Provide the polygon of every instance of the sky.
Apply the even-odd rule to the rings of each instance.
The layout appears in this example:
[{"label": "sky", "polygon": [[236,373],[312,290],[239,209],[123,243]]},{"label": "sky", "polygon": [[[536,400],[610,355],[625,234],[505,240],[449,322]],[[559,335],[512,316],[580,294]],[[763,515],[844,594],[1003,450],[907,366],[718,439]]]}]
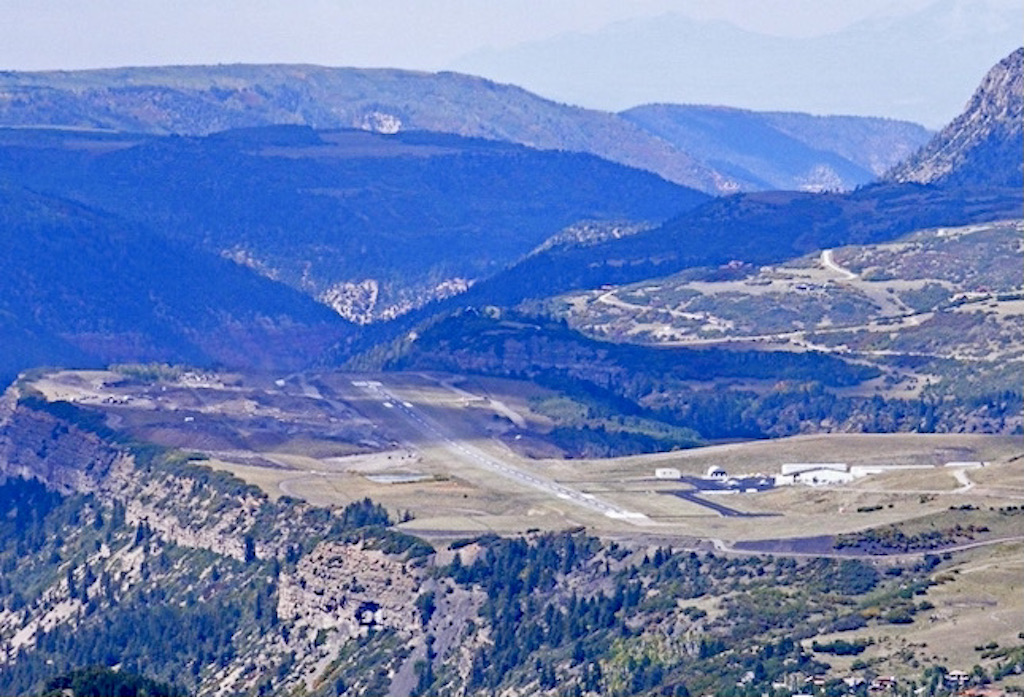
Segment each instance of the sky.
[{"label": "sky", "polygon": [[[240,63],[311,63],[330,66],[389,67],[434,71],[467,64],[459,60],[486,51],[510,51],[562,36],[595,33],[623,21],[658,17],[670,12],[697,20],[723,20],[750,32],[785,37],[813,37],[840,31],[856,23],[909,15],[939,0],[85,0],[0,0],[0,70],[48,70],[150,65]],[[547,97],[598,108],[609,108],[611,102],[594,93],[541,94]],[[959,105],[974,85],[949,85]],[[990,4],[1019,8],[1019,0],[984,0]],[[678,95],[665,94],[663,101],[679,101]]]},{"label": "sky", "polygon": [[784,36],[808,36],[838,30],[858,20],[909,13],[930,3],[926,0],[577,0],[173,0],[0,0],[4,26],[0,30],[0,70],[70,69],[143,65],[267,62],[312,63],[335,66],[390,67],[438,71],[462,55],[483,48],[505,48],[570,32],[588,32],[620,20],[678,12],[697,19],[722,19],[748,30]]}]

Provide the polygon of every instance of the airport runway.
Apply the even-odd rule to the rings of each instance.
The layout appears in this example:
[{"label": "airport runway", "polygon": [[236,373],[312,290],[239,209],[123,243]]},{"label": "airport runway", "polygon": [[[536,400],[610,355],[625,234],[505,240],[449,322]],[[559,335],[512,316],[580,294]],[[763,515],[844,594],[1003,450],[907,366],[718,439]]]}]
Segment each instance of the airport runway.
[{"label": "airport runway", "polygon": [[557,498],[612,518],[642,523],[650,520],[644,514],[624,509],[590,494],[584,493],[518,468],[495,458],[479,449],[454,438],[443,431],[442,427],[426,417],[411,403],[393,394],[379,381],[373,380],[353,381],[353,386],[364,389],[388,408],[407,419],[416,429],[436,439],[457,457],[484,470],[496,473],[512,481],[538,490]]}]

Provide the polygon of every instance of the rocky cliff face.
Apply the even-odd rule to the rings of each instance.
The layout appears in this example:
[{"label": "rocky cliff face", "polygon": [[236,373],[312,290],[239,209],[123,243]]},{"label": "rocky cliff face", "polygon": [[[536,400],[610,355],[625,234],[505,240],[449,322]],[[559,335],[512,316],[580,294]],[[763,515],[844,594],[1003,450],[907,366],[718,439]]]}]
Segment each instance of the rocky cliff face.
[{"label": "rocky cliff face", "polygon": [[[103,422],[70,405],[28,398],[12,387],[0,400],[0,483],[17,478],[36,479],[70,497],[85,495],[81,527],[62,530],[61,556],[43,564],[43,590],[26,594],[19,607],[0,599],[0,680],[10,679],[3,671],[45,662],[57,635],[104,636],[102,627],[117,626],[118,611],[151,604],[147,594],[159,592],[160,602],[189,614],[209,612],[232,628],[229,653],[194,668],[191,685],[199,695],[251,693],[260,688],[278,693],[298,688],[317,694],[329,680],[332,695],[339,671],[356,671],[369,658],[359,652],[369,647],[386,661],[378,667],[384,674],[400,672],[408,656],[421,657],[424,638],[430,628],[421,621],[415,603],[429,572],[422,553],[413,559],[401,536],[380,538],[339,518],[339,512],[317,509],[297,501],[270,502],[262,492],[228,476],[172,459],[153,458],[111,440]],[[230,608],[251,608],[254,599],[255,615],[232,616]],[[347,659],[338,658],[354,638],[359,648]],[[79,539],[97,534],[95,546]],[[411,662],[403,672],[413,674]]]},{"label": "rocky cliff face", "polygon": [[888,175],[892,181],[977,186],[1021,186],[1024,182],[1022,122],[1024,115],[1024,47],[1009,55],[990,70],[968,103],[963,113],[941,131],[931,142]]},{"label": "rocky cliff face", "polygon": [[83,492],[95,492],[100,489],[110,473],[131,465],[127,454],[109,445],[98,436],[42,410],[29,408],[18,403],[19,391],[12,387],[0,401],[0,480],[10,477],[36,478],[62,493]]}]

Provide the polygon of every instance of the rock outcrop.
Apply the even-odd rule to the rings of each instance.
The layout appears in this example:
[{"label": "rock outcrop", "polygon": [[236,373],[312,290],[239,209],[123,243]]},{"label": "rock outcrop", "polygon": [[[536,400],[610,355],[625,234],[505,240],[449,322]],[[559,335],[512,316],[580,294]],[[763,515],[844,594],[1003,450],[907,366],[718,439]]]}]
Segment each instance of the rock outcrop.
[{"label": "rock outcrop", "polygon": [[1022,127],[1024,116],[1024,47],[1009,55],[990,70],[966,106],[965,111],[947,126],[927,145],[906,161],[890,172],[887,178],[893,181],[965,186],[996,186],[1021,187],[1024,183],[1024,137]]},{"label": "rock outcrop", "polygon": [[[391,672],[397,672],[409,654],[423,643],[426,631],[415,603],[429,570],[422,556],[410,560],[400,549],[380,549],[382,530],[347,526],[335,512],[294,501],[271,502],[264,493],[232,477],[120,442],[97,413],[67,402],[50,402],[12,387],[0,399],[0,482],[15,478],[36,479],[68,496],[85,494],[81,522],[94,534],[88,521],[118,519],[120,526],[86,554],[69,557],[34,596],[24,606],[8,608],[0,601],[0,666],[32,657],[56,630],[86,631],[136,595],[158,587],[166,602],[189,608],[195,603],[238,607],[254,593],[267,593],[260,627],[240,622],[232,639],[233,653],[194,678],[198,695],[251,693],[272,674],[274,693],[315,688],[346,664],[338,658],[351,639],[365,640],[372,629],[392,637]],[[71,528],[63,533],[73,544],[80,531]]]}]

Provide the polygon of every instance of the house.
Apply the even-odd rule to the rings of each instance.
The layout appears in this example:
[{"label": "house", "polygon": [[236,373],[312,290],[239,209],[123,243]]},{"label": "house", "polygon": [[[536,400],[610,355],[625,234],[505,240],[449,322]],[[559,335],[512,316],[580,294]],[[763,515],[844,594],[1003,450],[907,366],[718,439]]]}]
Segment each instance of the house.
[{"label": "house", "polygon": [[876,692],[886,691],[895,689],[897,682],[895,676],[879,676],[871,681],[869,687],[869,691]]},{"label": "house", "polygon": [[945,681],[959,685],[963,685],[968,682],[970,678],[970,674],[960,670],[952,670],[945,677]]},{"label": "house", "polygon": [[820,676],[811,676],[807,677],[804,681],[805,685],[812,685],[816,687],[824,687],[826,683],[826,677],[818,675]]}]

